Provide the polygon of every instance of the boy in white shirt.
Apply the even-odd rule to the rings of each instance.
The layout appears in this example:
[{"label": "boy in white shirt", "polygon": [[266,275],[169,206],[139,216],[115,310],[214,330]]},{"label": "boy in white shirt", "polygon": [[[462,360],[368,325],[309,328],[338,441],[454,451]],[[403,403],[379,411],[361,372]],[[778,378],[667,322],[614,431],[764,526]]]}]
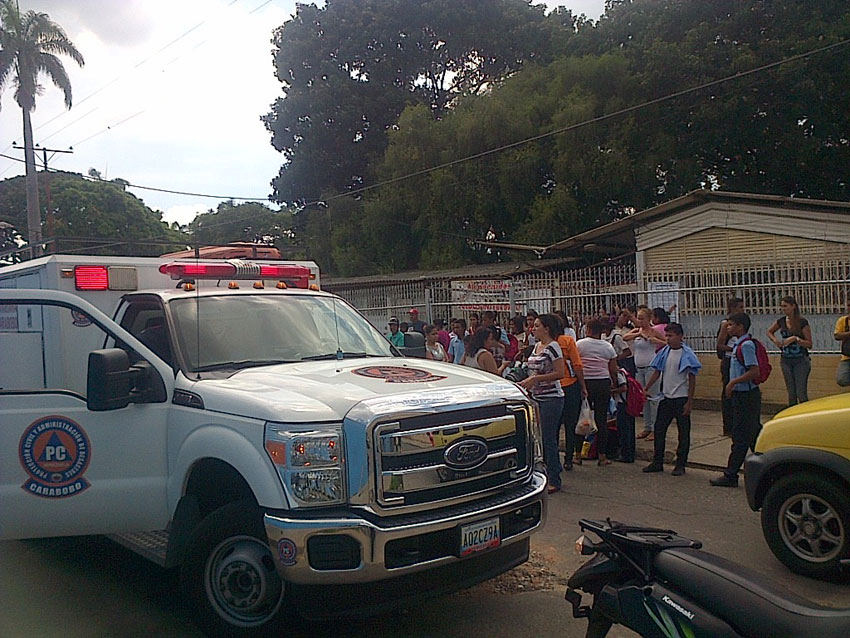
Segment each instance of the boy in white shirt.
[{"label": "boy in white shirt", "polygon": [[683,329],[680,324],[672,322],[665,327],[665,334],[668,344],[657,353],[651,364],[653,372],[646,387],[650,387],[661,376],[661,398],[655,423],[654,457],[652,462],[642,470],[646,472],[663,472],[663,464],[667,429],[675,416],[678,432],[678,442],[676,462],[672,475],[679,476],[684,475],[690,444],[690,419],[696,376],[701,368],[701,364],[692,349],[683,343]]}]

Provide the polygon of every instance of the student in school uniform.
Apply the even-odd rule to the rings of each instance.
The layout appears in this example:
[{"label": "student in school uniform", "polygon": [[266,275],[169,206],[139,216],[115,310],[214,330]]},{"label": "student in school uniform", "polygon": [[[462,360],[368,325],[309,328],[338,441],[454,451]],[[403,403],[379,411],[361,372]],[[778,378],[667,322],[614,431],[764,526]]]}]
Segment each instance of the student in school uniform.
[{"label": "student in school uniform", "polygon": [[665,336],[668,344],[660,350],[651,363],[653,371],[648,384],[650,388],[660,377],[660,399],[655,425],[654,455],[652,462],[642,470],[646,472],[663,472],[663,466],[667,429],[675,417],[678,433],[678,443],[676,461],[672,475],[679,476],[684,475],[690,446],[691,414],[696,377],[702,366],[694,351],[683,342],[683,326],[671,321],[665,327]]}]

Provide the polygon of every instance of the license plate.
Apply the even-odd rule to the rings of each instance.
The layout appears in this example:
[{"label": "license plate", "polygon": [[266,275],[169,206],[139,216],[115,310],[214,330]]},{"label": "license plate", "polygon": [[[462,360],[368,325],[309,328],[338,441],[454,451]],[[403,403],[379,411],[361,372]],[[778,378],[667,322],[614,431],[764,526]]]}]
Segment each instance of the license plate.
[{"label": "license plate", "polygon": [[500,546],[500,520],[498,517],[461,526],[461,533],[460,556],[462,557],[477,552]]}]

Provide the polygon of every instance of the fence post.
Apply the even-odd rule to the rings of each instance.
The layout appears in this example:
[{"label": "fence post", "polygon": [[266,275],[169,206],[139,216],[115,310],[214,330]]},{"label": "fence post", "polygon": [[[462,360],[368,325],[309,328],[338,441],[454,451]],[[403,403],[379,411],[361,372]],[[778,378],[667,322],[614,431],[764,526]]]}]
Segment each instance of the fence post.
[{"label": "fence post", "polygon": [[509,286],[509,297],[510,317],[514,317],[517,313],[516,296],[516,292],[515,287],[516,283],[515,279],[511,278]]},{"label": "fence post", "polygon": [[425,289],[425,312],[427,319],[427,323],[433,323],[432,310],[432,292],[431,288],[426,286]]}]

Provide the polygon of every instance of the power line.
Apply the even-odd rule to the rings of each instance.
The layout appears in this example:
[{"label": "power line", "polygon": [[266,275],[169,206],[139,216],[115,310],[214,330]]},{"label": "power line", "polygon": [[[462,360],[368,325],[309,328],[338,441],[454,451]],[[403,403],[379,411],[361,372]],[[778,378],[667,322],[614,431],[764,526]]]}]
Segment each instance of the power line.
[{"label": "power line", "polygon": [[[557,135],[572,131],[630,113],[708,88],[762,72],[850,44],[850,38],[832,44],[786,58],[691,87],[570,125],[447,162],[373,184],[305,203],[304,207],[320,205],[341,198],[355,195],[447,168]],[[223,200],[229,199],[247,201],[269,201],[269,197],[247,197],[231,195],[220,195],[176,190],[128,183],[126,187],[163,193]],[[212,228],[249,219],[250,215],[206,226]],[[0,156],[20,162],[24,161],[1,153]],[[102,179],[86,176],[82,176],[86,179],[108,182]]]},{"label": "power line", "polygon": [[307,206],[314,205],[357,194],[399,182],[414,177],[426,174],[462,163],[521,146],[532,142],[568,132],[630,113],[692,93],[774,68],[849,44],[850,38],[839,42],[751,69],[685,89],[580,122],[484,151],[380,182],[304,204]]},{"label": "power line", "polygon": [[146,111],[142,110],[115,123],[79,141],[72,144],[71,147],[78,146],[106,132],[111,130],[124,123],[144,113]]},{"label": "power line", "polygon": [[78,118],[72,121],[56,131],[45,137],[40,140],[42,144],[51,138],[60,133],[89,115],[97,110],[100,107],[95,107]]},{"label": "power line", "polygon": [[[355,195],[447,168],[557,135],[572,131],[630,113],[708,88],[769,70],[850,44],[850,37],[841,41],[730,75],[649,100],[603,115],[494,148],[400,176],[317,200],[306,202],[303,206],[316,206],[341,198]],[[248,201],[259,201],[261,198],[240,198],[233,198]],[[238,219],[224,223],[235,223]],[[211,228],[216,226],[211,224],[205,228]],[[270,198],[262,198],[266,202]]]},{"label": "power line", "polygon": [[[130,70],[131,73],[135,71],[161,53],[176,44],[206,23],[209,19],[204,19],[193,26],[152,53],[135,64]],[[121,73],[102,86],[80,99],[76,104],[78,106],[111,86],[121,80],[126,78],[126,74]],[[39,130],[68,113],[68,110],[63,110],[53,117],[36,127],[35,130]],[[223,8],[226,9],[241,0],[232,0]]]},{"label": "power line", "polygon": [[[151,54],[139,61],[130,69],[131,73],[136,72],[141,66],[189,35],[209,20],[205,19],[190,28]],[[78,106],[125,78],[127,74],[121,74],[79,100],[75,103]],[[51,118],[35,127],[33,131],[37,131],[69,113],[68,109],[61,111]],[[85,115],[73,121],[42,139],[42,143],[66,129],[93,112],[97,107]],[[249,15],[257,11],[271,2],[273,0],[268,0],[248,13]],[[10,164],[0,172],[0,176],[6,173],[15,164]],[[241,0],[232,0],[222,9],[227,9]],[[5,153],[13,146],[9,143],[0,153]],[[185,53],[176,57],[170,64],[182,58]],[[193,50],[205,42],[198,44]],[[105,132],[108,128],[98,134]],[[85,140],[91,139],[94,135]]]},{"label": "power line", "polygon": [[[228,200],[257,201],[270,201],[268,196],[264,197],[246,197],[235,195],[219,195],[161,188],[134,184],[127,182],[125,186],[129,188],[180,195],[215,199]],[[81,174],[82,178],[90,181],[94,181],[106,183],[114,183],[110,180]],[[25,163],[25,160],[4,154],[0,152],[0,157],[12,160],[21,163]],[[57,169],[49,169],[50,172],[63,172]]]},{"label": "power line", "polygon": [[[130,71],[134,72],[151,60],[210,21],[208,18],[199,22],[171,41],[135,64]],[[207,44],[210,40],[203,40],[187,51],[179,54],[164,64],[162,71],[177,62],[186,56],[192,54],[197,49]],[[124,78],[126,75],[119,75],[103,86],[86,96],[76,103],[77,106]],[[49,120],[38,126],[34,130],[38,130],[68,113],[67,109],[59,113]],[[275,0],[266,0],[252,10],[248,11],[246,15],[252,15],[268,5]],[[79,118],[52,133],[45,140],[56,135],[83,118]],[[220,10],[224,11],[241,0],[232,0]],[[85,141],[108,131],[110,127],[85,139]],[[1,175],[10,169],[11,165],[2,171]],[[2,151],[7,152],[8,147]]]}]

